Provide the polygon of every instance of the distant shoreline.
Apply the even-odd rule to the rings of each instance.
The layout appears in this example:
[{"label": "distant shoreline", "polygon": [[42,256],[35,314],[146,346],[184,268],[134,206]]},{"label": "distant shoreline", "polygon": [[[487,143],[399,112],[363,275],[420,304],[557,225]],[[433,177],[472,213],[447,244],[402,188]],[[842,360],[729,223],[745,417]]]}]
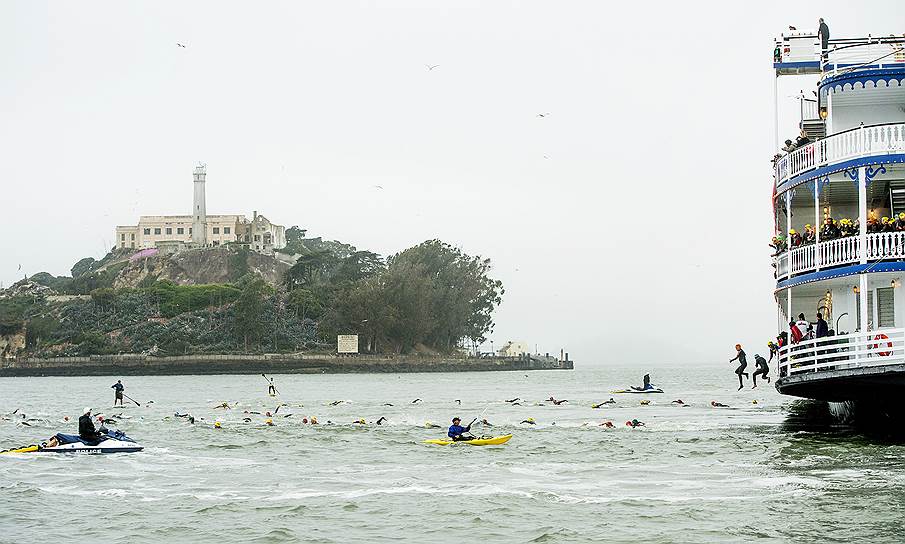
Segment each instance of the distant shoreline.
[{"label": "distant shoreline", "polygon": [[101,355],[84,357],[34,358],[0,361],[0,377],[142,375],[250,374],[263,373],[390,373],[555,370],[573,370],[573,361],[562,361],[545,357],[499,357],[475,358],[432,356],[386,356],[360,355],[352,356],[287,354],[267,354],[263,355],[195,355],[164,357],[156,357],[141,355]]}]

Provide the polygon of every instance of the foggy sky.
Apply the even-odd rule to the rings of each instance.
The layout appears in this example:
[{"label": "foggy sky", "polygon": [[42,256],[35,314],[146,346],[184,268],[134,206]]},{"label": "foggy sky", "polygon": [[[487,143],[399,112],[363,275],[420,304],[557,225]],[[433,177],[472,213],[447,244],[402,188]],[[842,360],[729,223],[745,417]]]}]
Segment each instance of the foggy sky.
[{"label": "foggy sky", "polygon": [[[772,40],[789,25],[812,29],[821,15],[835,37],[903,33],[905,20],[898,2],[775,2],[744,9],[730,2],[416,2],[3,2],[0,7],[0,174],[4,230],[0,242],[0,280],[5,285],[42,270],[61,276],[82,256],[102,257],[113,243],[114,225],[135,224],[140,214],[190,214],[193,166],[206,162],[208,213],[262,213],[275,222],[388,255],[435,237],[491,259],[506,291],[492,339],[497,347],[509,339],[526,341],[543,352],[567,351],[581,364],[726,364],[736,341],[761,354],[776,325],[770,252],[773,133]],[[813,89],[815,78],[783,78],[779,89],[783,139],[796,135],[798,89]]]}]

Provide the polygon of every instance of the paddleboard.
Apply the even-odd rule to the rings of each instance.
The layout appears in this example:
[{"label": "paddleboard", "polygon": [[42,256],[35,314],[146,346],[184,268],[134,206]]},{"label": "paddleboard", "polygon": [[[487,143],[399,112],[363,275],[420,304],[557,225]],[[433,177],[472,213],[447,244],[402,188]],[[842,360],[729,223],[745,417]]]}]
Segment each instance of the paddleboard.
[{"label": "paddleboard", "polygon": [[475,446],[496,445],[501,445],[506,443],[512,438],[512,434],[505,435],[487,438],[478,438],[474,440],[462,441],[454,441],[450,439],[436,439],[424,440],[425,444],[441,445],[462,444],[466,444]]},{"label": "paddleboard", "polygon": [[663,389],[658,388],[643,390],[628,389],[612,391],[612,393],[617,394],[637,394],[660,393],[664,393]]}]

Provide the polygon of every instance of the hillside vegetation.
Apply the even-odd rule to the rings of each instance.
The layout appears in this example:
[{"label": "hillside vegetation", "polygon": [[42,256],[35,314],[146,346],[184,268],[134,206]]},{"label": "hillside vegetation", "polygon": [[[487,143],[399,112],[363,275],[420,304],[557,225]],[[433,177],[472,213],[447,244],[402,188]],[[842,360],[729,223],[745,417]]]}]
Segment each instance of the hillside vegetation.
[{"label": "hillside vegetation", "polygon": [[[114,251],[100,260],[82,259],[72,267],[71,276],[59,277],[40,272],[0,293],[0,336],[24,338],[25,349],[5,356],[67,356],[120,353],[167,355],[207,353],[240,353],[334,351],[336,334],[360,334],[360,351],[371,353],[451,352],[464,345],[482,342],[493,327],[492,312],[501,301],[503,285],[489,276],[490,260],[470,256],[439,240],[430,240],[387,258],[339,242],[304,238],[301,230],[294,226],[287,231],[288,246],[282,252],[293,257],[295,265],[235,247],[194,250],[195,255],[156,256],[130,262],[131,251]],[[231,280],[214,283],[196,281],[213,277]]]}]

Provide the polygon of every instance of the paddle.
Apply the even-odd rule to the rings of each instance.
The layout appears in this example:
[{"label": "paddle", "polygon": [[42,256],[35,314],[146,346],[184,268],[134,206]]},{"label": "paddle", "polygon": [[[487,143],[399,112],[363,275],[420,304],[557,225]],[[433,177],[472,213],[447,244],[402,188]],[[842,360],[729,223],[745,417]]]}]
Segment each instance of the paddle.
[{"label": "paddle", "polygon": [[277,388],[273,384],[272,380],[267,378],[267,377],[264,373],[260,374],[268,381],[269,385],[273,385],[274,390],[277,394],[281,394]]},{"label": "paddle", "polygon": [[124,394],[123,393],[123,397],[133,402],[138,406],[139,406],[140,408],[141,404],[128,396]]}]

